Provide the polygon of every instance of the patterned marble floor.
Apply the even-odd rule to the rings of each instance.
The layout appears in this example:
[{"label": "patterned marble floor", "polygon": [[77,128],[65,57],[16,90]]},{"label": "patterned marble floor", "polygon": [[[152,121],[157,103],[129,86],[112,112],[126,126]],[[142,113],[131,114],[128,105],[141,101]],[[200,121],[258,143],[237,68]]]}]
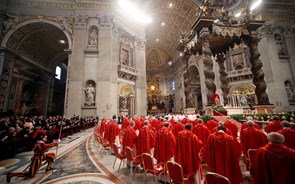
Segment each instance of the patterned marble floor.
[{"label": "patterned marble floor", "polygon": [[[115,157],[108,150],[98,151],[97,147],[94,142],[93,129],[89,129],[73,135],[62,140],[60,143],[58,150],[57,158],[53,164],[55,170],[52,172],[45,172],[45,166],[41,168],[35,177],[26,181],[22,178],[13,177],[10,183],[15,184],[30,184],[28,183],[37,184],[41,183],[52,184],[109,184],[113,183],[120,184],[126,183],[130,184],[143,183],[143,173],[136,174],[134,181],[132,179],[133,173],[133,169],[131,169],[124,163],[121,167],[120,171],[118,173],[119,161],[116,162],[114,169],[112,168]],[[33,153],[32,152],[25,152],[17,155],[15,159],[12,159],[0,161],[0,183],[6,183],[5,179],[8,172],[21,172],[28,166],[31,157]],[[248,183],[249,174],[245,169],[245,167],[241,160],[241,168],[243,172],[244,184]],[[146,184],[155,183],[152,175],[147,175]],[[203,174],[208,170],[205,164],[203,167]],[[52,148],[52,152],[56,153],[56,148]]]}]

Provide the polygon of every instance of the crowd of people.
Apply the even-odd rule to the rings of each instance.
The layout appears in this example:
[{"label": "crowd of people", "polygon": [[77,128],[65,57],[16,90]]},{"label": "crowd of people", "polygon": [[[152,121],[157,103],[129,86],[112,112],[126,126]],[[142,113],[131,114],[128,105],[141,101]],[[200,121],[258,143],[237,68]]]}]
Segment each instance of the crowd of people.
[{"label": "crowd of people", "polygon": [[58,139],[60,135],[61,137],[66,136],[66,132],[61,130],[66,130],[76,126],[79,129],[83,129],[86,124],[92,123],[94,125],[99,121],[98,117],[80,117],[75,115],[70,118],[59,116],[38,116],[28,117],[22,116],[18,117],[10,116],[4,117],[0,119],[0,149],[6,149],[6,152],[1,152],[0,159],[14,157],[17,148],[26,147],[28,151],[32,149],[36,142],[33,137],[34,133],[39,130],[43,130],[46,134],[48,142],[52,142],[54,139]]},{"label": "crowd of people", "polygon": [[[227,177],[232,184],[238,184],[243,183],[243,179],[240,167],[240,159],[243,159],[248,170],[253,174],[253,182],[258,184],[295,183],[295,176],[291,174],[295,169],[295,130],[290,128],[290,123],[286,121],[280,121],[279,117],[274,116],[272,121],[268,123],[264,130],[250,117],[244,122],[239,130],[237,124],[229,118],[224,122],[220,121],[218,122],[213,118],[204,123],[200,115],[170,115],[159,117],[133,117],[127,116],[122,119],[120,127],[115,116],[109,122],[105,117],[95,129],[96,134],[99,134],[109,145],[116,144],[121,148],[121,154],[124,154],[125,147],[130,147],[136,155],[136,159],[140,161],[142,153],[147,153],[152,155],[157,161],[157,163],[165,163],[168,161],[173,160],[181,165],[185,176],[190,178],[192,183],[201,183],[202,175],[202,164],[208,164],[209,171],[217,173]],[[255,150],[255,155],[249,159],[248,150]],[[252,170],[250,165],[255,167]]]}]

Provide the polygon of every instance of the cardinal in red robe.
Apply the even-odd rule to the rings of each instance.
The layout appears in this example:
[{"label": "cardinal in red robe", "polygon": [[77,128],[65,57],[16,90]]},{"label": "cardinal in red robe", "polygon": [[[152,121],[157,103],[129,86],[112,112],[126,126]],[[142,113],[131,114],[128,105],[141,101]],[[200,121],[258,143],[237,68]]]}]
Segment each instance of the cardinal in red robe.
[{"label": "cardinal in red robe", "polygon": [[129,126],[128,126],[124,132],[123,138],[122,141],[122,147],[121,152],[124,153],[125,153],[125,147],[127,146],[131,148],[132,149],[133,149],[136,143],[137,139],[137,135],[134,128],[135,124],[135,122],[133,121],[131,121]]},{"label": "cardinal in red robe", "polygon": [[100,129],[100,135],[103,136],[105,132],[106,126],[106,118],[103,118],[101,122]]},{"label": "cardinal in red robe", "polygon": [[212,133],[213,133],[213,129],[218,126],[218,123],[212,116],[211,119],[205,124]]},{"label": "cardinal in red robe", "polygon": [[208,164],[211,172],[215,172],[222,175],[227,177],[232,184],[240,184],[243,180],[239,164],[240,157],[242,152],[242,147],[240,143],[236,139],[229,135],[224,132],[224,127],[219,126],[219,130],[209,136],[208,140],[201,155],[204,162]]},{"label": "cardinal in red robe", "polygon": [[290,124],[289,122],[284,120],[284,121],[281,122],[282,126],[283,124],[283,129],[279,130],[278,133],[282,134],[284,136],[285,140],[284,145],[286,145],[288,148],[295,149],[295,130],[293,130],[290,128]]},{"label": "cardinal in red robe", "polygon": [[271,123],[270,121],[264,129],[267,133],[274,132],[276,132],[284,128],[283,127],[281,124],[280,119],[278,116],[274,116]]},{"label": "cardinal in red robe", "polygon": [[226,118],[228,119],[224,122],[224,126],[231,131],[232,135],[232,136],[237,137],[238,128],[236,124],[231,121],[230,118]]},{"label": "cardinal in red robe", "polygon": [[267,145],[258,149],[254,157],[254,165],[255,171],[254,180],[255,184],[295,184],[295,177],[294,173],[295,169],[295,150],[288,148],[283,144],[284,140],[284,136],[276,132],[273,132],[267,135],[269,142]]},{"label": "cardinal in red robe", "polygon": [[196,135],[197,135],[198,138],[202,141],[203,145],[203,147],[206,143],[208,138],[211,133],[211,132],[203,122],[203,120],[202,119],[198,119],[198,124],[194,126],[193,130],[191,131]]},{"label": "cardinal in red robe", "polygon": [[121,129],[124,130],[130,125],[130,121],[128,117],[126,116],[125,116],[122,121]]},{"label": "cardinal in red robe", "polygon": [[[232,136],[232,132],[227,128],[225,127],[223,122],[221,121],[219,121],[218,124],[218,126],[214,128],[213,129],[212,133],[218,132],[220,126],[222,126],[224,130],[225,133]],[[235,136],[232,137],[237,138]]]},{"label": "cardinal in red robe", "polygon": [[175,146],[176,142],[174,134],[171,132],[169,128],[170,124],[171,123],[167,122],[163,125],[165,126],[159,130],[156,134],[154,156],[157,161],[157,163],[165,163],[169,160],[174,156]]},{"label": "cardinal in red robe", "polygon": [[261,127],[259,126],[260,125],[253,121],[253,117],[252,119],[252,117],[247,117],[247,120],[246,122],[243,122],[242,125],[240,132],[241,132],[246,128],[248,128],[248,124],[247,121],[248,121],[252,121],[254,122],[254,129],[255,128],[261,130]]},{"label": "cardinal in red robe", "polygon": [[144,127],[140,129],[138,136],[138,138],[136,144],[136,152],[137,156],[139,156],[143,153],[147,153],[151,154],[151,149],[154,148],[155,138],[155,134],[151,128],[149,126],[149,122],[150,121],[146,120],[144,122]]},{"label": "cardinal in red robe", "polygon": [[181,119],[178,119],[175,123],[173,127],[172,131],[175,136],[176,140],[178,136],[178,133],[185,129],[184,125],[181,123]]},{"label": "cardinal in red robe", "polygon": [[114,119],[108,123],[106,127],[106,133],[105,131],[106,136],[105,137],[107,141],[108,141],[110,145],[114,144],[115,142],[116,137],[120,134],[120,129],[116,120],[117,119]]},{"label": "cardinal in red robe", "polygon": [[247,152],[250,149],[257,149],[266,145],[268,141],[266,136],[261,130],[254,128],[254,122],[250,120],[247,121],[248,125],[248,128],[246,128],[242,131],[240,136],[241,144],[243,145],[244,163],[246,164],[247,168],[248,170],[249,168],[249,160]]},{"label": "cardinal in red robe", "polygon": [[[182,166],[184,175],[192,176],[196,175],[197,180],[200,179],[200,175],[201,161],[199,155],[199,153],[202,147],[202,143],[195,134],[191,131],[192,129],[192,125],[190,124],[186,124],[185,126],[185,130],[182,131],[178,133],[178,136],[176,141],[175,160],[178,163]],[[197,181],[198,184],[201,181]]]}]

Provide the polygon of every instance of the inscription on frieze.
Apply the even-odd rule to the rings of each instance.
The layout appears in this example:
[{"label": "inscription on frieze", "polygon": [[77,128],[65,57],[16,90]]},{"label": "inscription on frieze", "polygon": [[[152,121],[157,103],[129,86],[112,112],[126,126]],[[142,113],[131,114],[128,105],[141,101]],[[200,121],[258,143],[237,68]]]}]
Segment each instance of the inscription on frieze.
[{"label": "inscription on frieze", "polygon": [[19,6],[40,7],[44,7],[62,9],[105,9],[112,9],[113,7],[114,6],[110,3],[103,3],[85,2],[57,2],[39,1],[31,1],[15,0],[11,0],[11,2],[10,3],[14,5]]}]

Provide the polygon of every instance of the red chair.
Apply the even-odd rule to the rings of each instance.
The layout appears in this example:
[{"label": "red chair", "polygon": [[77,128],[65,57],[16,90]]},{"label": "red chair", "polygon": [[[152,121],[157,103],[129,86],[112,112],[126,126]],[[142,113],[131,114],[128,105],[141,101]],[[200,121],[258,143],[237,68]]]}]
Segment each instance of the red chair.
[{"label": "red chair", "polygon": [[[135,167],[135,168],[132,180],[134,179],[136,172],[137,168],[140,168],[141,163],[142,165],[142,161],[141,157],[133,157],[133,153],[131,148],[129,147],[125,147],[125,152],[127,160],[127,162],[131,165],[129,166],[134,165]],[[139,158],[141,159],[138,159]]]},{"label": "red chair", "polygon": [[227,177],[221,175],[213,172],[207,172],[205,176],[205,183],[208,184],[230,184],[230,182]]},{"label": "red chair", "polygon": [[113,147],[115,158],[113,165],[113,169],[115,164],[115,163],[117,159],[117,158],[121,160],[120,164],[119,165],[118,172],[119,172],[123,159],[127,158],[126,157],[126,155],[120,154],[118,148],[116,144],[113,144]]},{"label": "red chair", "polygon": [[157,181],[155,176],[158,176],[164,173],[165,173],[165,167],[164,163],[154,164],[153,161],[154,158],[149,154],[148,153],[143,153],[142,156],[141,154],[143,163],[144,169],[144,184],[146,179],[146,174],[148,173],[153,174],[155,181]]},{"label": "red chair", "polygon": [[189,176],[185,177],[183,173],[182,166],[179,164],[173,161],[167,161],[166,166],[167,164],[167,169],[170,177],[170,181],[171,183],[175,183],[180,184],[178,183],[184,184],[186,180],[187,181],[190,180],[195,182],[194,176]]}]

